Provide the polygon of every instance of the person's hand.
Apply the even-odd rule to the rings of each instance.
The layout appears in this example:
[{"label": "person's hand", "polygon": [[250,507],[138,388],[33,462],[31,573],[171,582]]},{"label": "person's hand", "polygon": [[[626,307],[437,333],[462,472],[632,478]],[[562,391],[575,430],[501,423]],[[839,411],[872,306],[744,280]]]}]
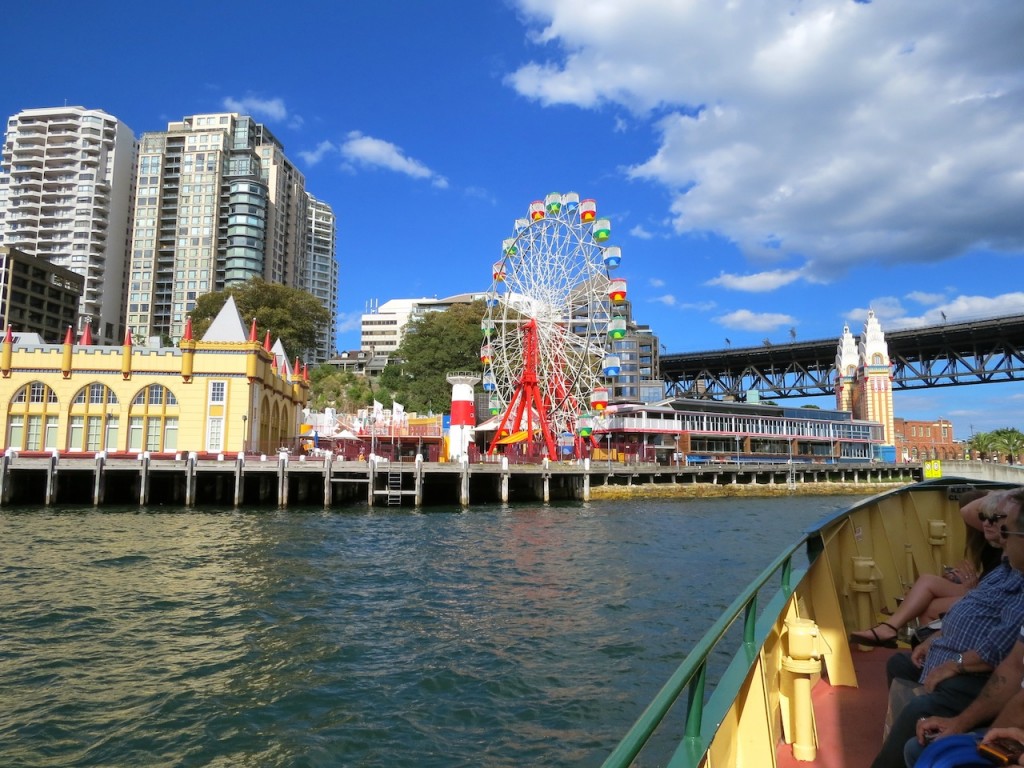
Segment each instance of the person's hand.
[{"label": "person's hand", "polygon": [[919,668],[923,667],[928,651],[930,644],[931,636],[926,641],[919,644],[916,647],[912,649],[910,657],[913,664]]},{"label": "person's hand", "polygon": [[938,684],[959,674],[959,668],[955,662],[946,662],[935,667],[924,679],[923,684],[926,690],[930,693],[934,691]]},{"label": "person's hand", "polygon": [[928,743],[935,739],[950,735],[965,732],[955,718],[950,718],[935,716],[920,718],[916,724],[916,734],[918,742],[923,745]]},{"label": "person's hand", "polygon": [[972,564],[965,559],[955,567],[951,573],[955,576],[959,583],[970,589],[976,588],[978,581],[978,573]]},{"label": "person's hand", "polygon": [[1000,738],[1008,738],[1020,742],[1024,745],[1024,729],[1013,727],[993,727],[986,732],[982,740],[985,743],[989,743],[994,740]]},{"label": "person's hand", "polygon": [[[993,727],[986,732],[981,743],[990,743],[998,739],[1007,739],[1018,743],[1024,745],[1024,729],[1013,727]],[[1024,752],[1018,758],[1014,765],[1024,765]]]}]

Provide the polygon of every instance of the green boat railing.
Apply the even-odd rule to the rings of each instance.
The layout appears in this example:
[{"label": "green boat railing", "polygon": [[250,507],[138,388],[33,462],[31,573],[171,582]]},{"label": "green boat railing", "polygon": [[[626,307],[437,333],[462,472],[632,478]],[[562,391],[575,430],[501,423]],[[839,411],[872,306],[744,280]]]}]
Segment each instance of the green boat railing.
[{"label": "green boat railing", "polygon": [[[808,541],[820,540],[817,529],[805,534],[752,581],[703,636],[605,761],[602,768],[628,768],[654,734],[671,709],[675,706],[684,690],[689,690],[686,705],[684,737],[668,765],[672,768],[696,768],[707,752],[714,734],[703,730],[706,720],[718,724],[725,716],[739,692],[779,611],[791,595],[794,575],[798,582],[805,571],[793,572],[793,558]],[[742,613],[743,620],[743,644],[716,685],[706,705],[704,699],[709,657]],[[765,610],[763,624],[758,623],[757,601],[761,590],[781,571],[780,585]]]},{"label": "green boat railing", "polygon": [[[655,735],[672,709],[678,704],[683,691],[687,691],[683,736],[667,765],[671,768],[698,768],[707,756],[718,731],[740,693],[770,634],[777,629],[777,624],[794,592],[825,550],[825,539],[852,515],[869,508],[878,509],[884,504],[895,511],[900,509],[888,498],[918,491],[942,491],[951,499],[975,486],[995,490],[1009,484],[950,477],[922,482],[885,492],[861,501],[822,520],[809,529],[751,582],[702,637],[604,762],[602,768],[628,768]],[[742,615],[742,641],[737,652],[727,654],[731,660],[705,702],[709,659]],[[807,568],[794,570],[794,560],[801,548],[805,548]],[[770,596],[763,610],[758,612],[758,596],[763,593]],[[779,586],[774,590],[769,584],[778,574]],[[897,560],[889,553],[890,562],[896,566]]]}]

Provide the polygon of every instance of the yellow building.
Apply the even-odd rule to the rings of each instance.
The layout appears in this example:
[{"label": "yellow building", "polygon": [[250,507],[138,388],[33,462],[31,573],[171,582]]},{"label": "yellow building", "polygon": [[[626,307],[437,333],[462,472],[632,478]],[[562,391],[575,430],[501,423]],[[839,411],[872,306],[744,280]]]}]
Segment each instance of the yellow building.
[{"label": "yellow building", "polygon": [[228,453],[248,452],[271,453],[295,440],[309,392],[308,380],[297,359],[291,366],[279,341],[272,347],[268,330],[264,343],[258,341],[255,320],[248,334],[231,297],[200,342],[192,339],[190,322],[178,347],[133,345],[129,334],[123,346],[93,346],[87,331],[76,345],[69,329],[64,344],[45,344],[34,334],[13,334],[9,326],[0,349],[0,430],[4,450],[73,453]]}]

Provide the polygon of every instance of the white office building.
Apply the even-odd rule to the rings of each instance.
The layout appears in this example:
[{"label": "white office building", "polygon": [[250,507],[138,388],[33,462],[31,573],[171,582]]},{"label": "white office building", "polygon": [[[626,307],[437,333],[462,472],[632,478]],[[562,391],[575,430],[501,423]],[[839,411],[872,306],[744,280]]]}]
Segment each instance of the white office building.
[{"label": "white office building", "polygon": [[377,355],[390,355],[398,348],[402,341],[408,324],[430,312],[445,311],[456,304],[467,304],[486,298],[484,293],[464,293],[445,298],[393,299],[379,305],[372,304],[366,313],[361,315],[361,349]]},{"label": "white office building", "polygon": [[84,293],[80,302],[79,329],[90,323],[97,343],[121,343],[124,333],[126,238],[131,215],[133,176],[137,145],[129,126],[103,111],[74,106],[23,110],[8,119],[0,166],[0,245],[14,247],[85,277]]}]

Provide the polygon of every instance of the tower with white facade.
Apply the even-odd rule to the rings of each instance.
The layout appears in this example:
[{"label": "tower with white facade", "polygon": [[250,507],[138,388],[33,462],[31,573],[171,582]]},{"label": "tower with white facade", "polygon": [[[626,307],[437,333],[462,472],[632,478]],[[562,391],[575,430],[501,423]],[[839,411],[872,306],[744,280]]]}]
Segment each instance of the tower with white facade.
[{"label": "tower with white facade", "polygon": [[84,276],[84,292],[80,303],[79,330],[89,324],[98,343],[117,344],[124,336],[124,280],[127,257],[126,235],[131,215],[133,176],[137,145],[131,130],[123,122],[103,111],[76,106],[22,110],[8,119],[0,166],[0,245],[11,246]]},{"label": "tower with white facade", "polygon": [[894,445],[893,402],[890,361],[887,344],[879,322],[873,311],[870,309],[858,346],[859,369],[853,397],[853,412],[855,418],[877,421],[883,425],[886,445]]},{"label": "tower with white facade", "polygon": [[335,354],[335,327],[336,323],[339,269],[336,259],[336,218],[332,209],[328,204],[315,198],[307,192],[306,217],[306,245],[301,287],[319,300],[330,311],[331,321],[329,327],[324,329],[320,336],[313,356],[316,363],[324,362]]},{"label": "tower with white facade", "polygon": [[853,386],[859,363],[857,343],[848,325],[844,325],[843,332],[838,344],[835,362],[836,373],[835,384],[836,406],[838,410],[853,411]]}]

